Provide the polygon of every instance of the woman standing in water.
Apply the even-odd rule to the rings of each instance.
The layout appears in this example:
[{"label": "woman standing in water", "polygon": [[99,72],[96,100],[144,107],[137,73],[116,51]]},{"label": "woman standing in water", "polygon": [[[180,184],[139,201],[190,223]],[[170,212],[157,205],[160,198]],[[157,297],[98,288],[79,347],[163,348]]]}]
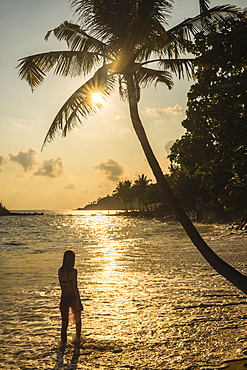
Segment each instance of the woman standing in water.
[{"label": "woman standing in water", "polygon": [[69,322],[76,324],[76,342],[79,343],[81,335],[81,312],[83,309],[77,284],[77,271],[74,267],[75,261],[75,253],[71,250],[67,250],[64,254],[63,259],[63,263],[58,272],[59,281],[61,289],[61,295],[60,308],[62,320],[61,339],[62,343],[66,345],[67,339],[67,330]]}]

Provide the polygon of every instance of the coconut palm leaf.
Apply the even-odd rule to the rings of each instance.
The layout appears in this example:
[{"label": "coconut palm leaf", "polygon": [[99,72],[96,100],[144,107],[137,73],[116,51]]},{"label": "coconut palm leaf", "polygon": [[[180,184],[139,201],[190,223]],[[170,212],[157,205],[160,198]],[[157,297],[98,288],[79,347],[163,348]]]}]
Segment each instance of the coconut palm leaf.
[{"label": "coconut palm leaf", "polygon": [[94,76],[76,90],[64,104],[57,114],[50,127],[44,141],[42,148],[49,142],[53,140],[55,136],[58,131],[62,131],[62,136],[65,137],[69,131],[73,130],[81,121],[82,118],[86,118],[90,115],[95,114],[100,107],[101,109],[101,104],[92,101],[92,94],[95,92],[99,92],[106,97],[114,90],[115,86],[115,76],[111,74],[107,75],[107,71],[109,70],[109,66],[102,66],[94,75]]},{"label": "coconut palm leaf", "polygon": [[52,52],[43,53],[34,55],[20,59],[17,68],[19,68],[19,76],[22,80],[26,80],[33,90],[39,86],[43,82],[44,78],[49,71],[55,66],[54,74],[62,76],[69,76],[73,77],[83,75],[90,73],[93,67],[97,66],[102,58],[96,53],[81,51],[50,51]]},{"label": "coconut palm leaf", "polygon": [[143,87],[149,86],[152,82],[156,85],[159,83],[165,83],[168,87],[170,90],[173,86],[172,76],[170,72],[166,71],[162,71],[143,67],[139,69],[137,73],[139,82]]},{"label": "coconut palm leaf", "polygon": [[[126,1],[114,1],[110,0],[100,1],[74,1],[70,1],[72,7],[75,7],[75,13],[79,15],[79,20],[83,22],[84,25],[93,30],[94,34],[99,38],[105,40],[116,48],[125,45],[131,49],[130,45],[135,46],[137,39],[141,40],[145,40],[148,35],[155,34],[158,32],[161,23],[166,24],[168,16],[172,9],[172,1],[159,1],[155,0],[137,1],[132,0]],[[112,16],[108,17],[110,13]]]},{"label": "coconut palm leaf", "polygon": [[203,1],[204,8],[205,8],[202,13],[192,18],[189,18],[167,31],[171,37],[180,37],[181,39],[185,39],[190,40],[191,36],[201,31],[207,32],[208,28],[207,24],[208,25],[215,22],[219,22],[219,23],[223,22],[228,18],[232,18],[236,19],[240,17],[244,16],[244,12],[239,8],[235,6],[230,5],[226,5],[216,6],[210,9],[209,10]]},{"label": "coconut palm leaf", "polygon": [[180,78],[184,78],[185,76],[189,79],[194,78],[194,70],[196,63],[194,59],[184,59],[186,58],[180,59],[163,59],[161,58],[156,60],[154,59],[147,62],[140,63],[141,66],[152,63],[158,63],[156,64],[164,69],[161,70],[165,69],[169,69],[176,75]]},{"label": "coconut palm leaf", "polygon": [[64,40],[66,41],[69,48],[73,51],[85,51],[103,54],[105,50],[106,46],[104,43],[86,33],[79,25],[66,21],[65,21],[57,27],[47,32],[45,38],[46,42],[52,33],[59,41]]},{"label": "coconut palm leaf", "polygon": [[195,76],[194,72],[195,66],[195,60],[193,59],[160,59],[158,63],[158,65],[162,66],[163,68],[171,70],[174,74],[178,76],[179,79],[184,78],[185,76],[189,79],[194,78]]}]

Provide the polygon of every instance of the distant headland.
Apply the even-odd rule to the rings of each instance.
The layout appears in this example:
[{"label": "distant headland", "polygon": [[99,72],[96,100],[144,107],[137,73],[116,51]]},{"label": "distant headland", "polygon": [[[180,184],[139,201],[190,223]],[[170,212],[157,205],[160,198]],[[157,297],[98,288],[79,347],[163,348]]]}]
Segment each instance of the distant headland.
[{"label": "distant headland", "polygon": [[43,215],[43,213],[36,213],[38,212],[30,213],[13,212],[10,212],[6,207],[1,204],[3,203],[0,203],[0,216],[14,216],[25,215],[23,216],[28,215]]},{"label": "distant headland", "polygon": [[6,209],[7,208],[3,206],[1,202],[0,205],[0,216],[9,215],[11,215],[11,212]]},{"label": "distant headland", "polygon": [[100,198],[96,201],[90,203],[85,206],[86,207],[80,208],[82,207],[77,208],[77,210],[125,210],[125,207],[123,203],[115,198],[115,197],[109,195],[103,198]]}]

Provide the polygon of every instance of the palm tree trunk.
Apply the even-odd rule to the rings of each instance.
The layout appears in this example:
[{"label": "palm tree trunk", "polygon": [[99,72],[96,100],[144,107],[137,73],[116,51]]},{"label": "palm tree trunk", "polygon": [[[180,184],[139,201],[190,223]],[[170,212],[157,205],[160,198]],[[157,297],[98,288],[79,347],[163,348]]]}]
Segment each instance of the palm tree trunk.
[{"label": "palm tree trunk", "polygon": [[164,199],[167,203],[170,209],[182,226],[193,243],[202,255],[215,270],[243,292],[247,295],[247,277],[235,269],[223,260],[207,245],[189,218],[182,208],[169,186],[158,162],[153,152],[148,140],[138,112],[138,103],[134,85],[133,76],[127,75],[126,77],[127,81],[129,105],[131,120],[136,133],[146,157],[164,197]]}]

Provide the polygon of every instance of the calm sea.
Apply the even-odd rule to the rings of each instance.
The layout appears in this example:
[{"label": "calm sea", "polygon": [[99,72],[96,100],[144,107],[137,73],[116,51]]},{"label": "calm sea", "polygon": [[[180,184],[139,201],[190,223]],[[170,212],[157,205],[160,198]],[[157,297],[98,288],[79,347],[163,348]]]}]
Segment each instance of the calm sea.
[{"label": "calm sea", "polygon": [[[140,369],[218,369],[227,360],[247,357],[246,312],[247,298],[211,268],[192,244],[179,224],[165,221],[117,216],[109,212],[73,211],[48,211],[44,215],[0,217],[0,279],[1,283],[0,310],[1,327],[0,334],[0,368],[5,369]],[[79,287],[84,304],[83,323],[83,346],[77,358],[70,343],[64,357],[64,366],[59,367],[57,361],[60,325],[59,301],[60,293],[57,277],[57,270],[61,264],[65,249],[73,249],[76,253]],[[210,246],[224,259],[240,271],[246,273],[247,257],[246,234],[227,231],[225,225],[201,225],[196,225]],[[69,338],[73,335],[74,327],[69,327]]]}]

